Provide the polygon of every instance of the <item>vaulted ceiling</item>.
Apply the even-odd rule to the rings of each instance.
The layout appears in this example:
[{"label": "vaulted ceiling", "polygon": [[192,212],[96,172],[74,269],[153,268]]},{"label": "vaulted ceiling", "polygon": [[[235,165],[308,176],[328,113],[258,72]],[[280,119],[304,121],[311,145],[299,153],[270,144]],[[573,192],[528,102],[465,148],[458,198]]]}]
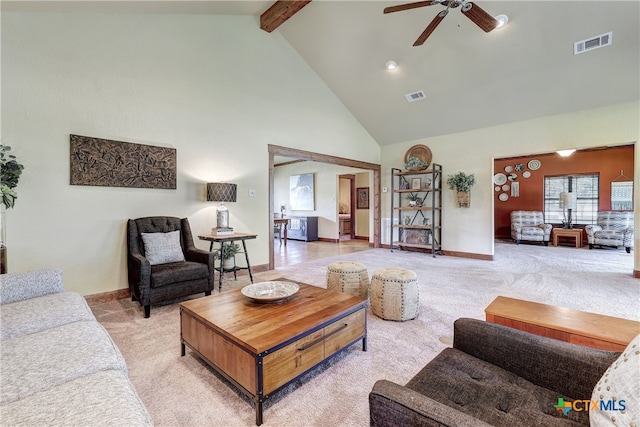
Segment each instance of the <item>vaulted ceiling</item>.
[{"label": "vaulted ceiling", "polygon": [[[421,47],[412,47],[413,43],[428,24],[444,6],[437,5],[384,15],[384,7],[405,3],[401,1],[342,1],[313,0],[274,30],[281,33],[380,145],[390,144],[464,131],[544,116],[640,100],[640,1],[475,1],[491,15],[506,14],[510,20],[506,27],[486,33],[460,13],[460,9],[453,9]],[[50,7],[45,3],[57,3],[56,8],[166,13],[242,14],[256,16],[256,29],[259,25],[258,17],[272,5],[273,1],[156,1],[117,2],[34,2],[21,8]],[[612,45],[574,56],[574,42],[594,37],[612,31]],[[409,103],[405,94],[423,90],[425,99]],[[398,70],[385,70],[385,63],[390,60],[398,62]]]}]

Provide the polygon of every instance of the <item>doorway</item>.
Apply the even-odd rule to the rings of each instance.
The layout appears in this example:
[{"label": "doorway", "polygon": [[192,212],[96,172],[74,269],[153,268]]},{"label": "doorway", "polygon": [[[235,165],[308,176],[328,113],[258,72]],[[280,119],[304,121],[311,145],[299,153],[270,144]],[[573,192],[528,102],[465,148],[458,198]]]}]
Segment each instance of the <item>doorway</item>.
[{"label": "doorway", "polygon": [[[301,150],[268,144],[269,188],[269,224],[273,224],[274,200],[274,157],[277,156],[287,157],[296,160],[312,161],[356,168],[373,172],[372,206],[373,214],[373,247],[377,248],[381,247],[380,233],[381,229],[381,220],[380,216],[381,206],[380,198],[381,180],[381,165],[365,162]],[[269,244],[269,263],[268,267],[270,270],[274,269],[274,251],[273,244]],[[273,243],[274,235],[273,227],[269,227],[269,241]],[[355,200],[355,196],[351,199]]]},{"label": "doorway", "polygon": [[338,176],[338,213],[339,231],[338,233],[340,241],[353,239],[355,235],[356,224],[355,207],[356,189],[355,182],[356,176],[353,174],[343,174]]}]

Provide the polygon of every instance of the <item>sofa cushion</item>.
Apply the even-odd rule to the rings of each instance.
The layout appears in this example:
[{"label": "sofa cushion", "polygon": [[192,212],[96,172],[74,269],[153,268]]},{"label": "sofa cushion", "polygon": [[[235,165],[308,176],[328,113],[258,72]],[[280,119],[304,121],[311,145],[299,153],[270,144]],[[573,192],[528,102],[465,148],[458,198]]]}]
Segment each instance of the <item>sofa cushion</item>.
[{"label": "sofa cushion", "polygon": [[125,426],[152,426],[153,422],[146,409],[135,392],[125,372],[118,370],[107,370],[80,377],[68,382],[5,405],[0,405],[0,417],[3,425],[20,426]]},{"label": "sofa cushion", "polygon": [[0,403],[7,403],[21,399],[36,392],[45,390],[81,376],[103,370],[118,369],[126,372],[126,364],[120,352],[102,325],[95,321],[80,321],[3,341],[0,351],[2,363],[0,367],[0,376],[2,380],[0,384]]},{"label": "sofa cushion", "polygon": [[640,334],[633,339],[615,362],[609,367],[595,387],[591,398],[592,402],[601,401],[608,407],[591,411],[590,422],[591,427],[614,426],[625,426],[640,425],[640,395],[638,389],[640,382]]},{"label": "sofa cushion", "polygon": [[143,241],[144,245],[145,256],[151,265],[165,264],[166,263],[180,262],[185,260],[180,241],[180,230],[164,233],[141,233],[141,237]]},{"label": "sofa cushion", "polygon": [[200,263],[185,261],[186,262],[164,264],[152,266],[151,283],[151,288],[158,288],[170,285],[174,285],[177,283],[203,279],[207,281],[209,273],[208,266]]},{"label": "sofa cushion", "polygon": [[14,273],[4,274],[0,283],[0,304],[7,304],[19,301],[54,293],[62,293],[64,289],[61,270],[48,269]]},{"label": "sofa cushion", "polygon": [[[489,363],[471,356],[459,350],[450,348],[444,350],[409,382],[406,387],[455,409],[475,417],[487,423],[497,426],[527,426],[564,425],[569,426],[588,425],[588,413],[572,411],[566,417],[554,408],[560,396],[568,401],[573,400],[568,396],[561,396],[557,392],[543,388],[523,379],[512,373]],[[578,399],[587,399],[589,396],[579,396]]]},{"label": "sofa cushion", "polygon": [[38,332],[47,329],[77,321],[90,320],[96,320],[85,300],[80,294],[67,292],[47,295],[40,297],[2,305],[0,311],[0,340],[10,339],[21,335]]}]

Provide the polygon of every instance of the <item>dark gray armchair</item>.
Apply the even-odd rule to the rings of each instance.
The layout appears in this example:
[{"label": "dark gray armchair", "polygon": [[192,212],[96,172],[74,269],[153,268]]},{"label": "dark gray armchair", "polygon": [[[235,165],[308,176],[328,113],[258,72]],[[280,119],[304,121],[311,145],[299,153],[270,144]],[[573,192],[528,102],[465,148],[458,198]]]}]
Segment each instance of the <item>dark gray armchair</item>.
[{"label": "dark gray armchair", "polygon": [[560,397],[566,401],[589,399],[596,384],[608,368],[621,353],[588,348],[479,320],[462,318],[454,322],[454,346],[444,350],[430,362],[404,386],[387,380],[380,380],[376,382],[369,396],[371,427],[410,426],[438,426],[465,427],[498,426],[512,427],[589,425],[589,411],[570,411],[566,416],[554,406]]},{"label": "dark gray armchair", "polygon": [[[202,292],[209,296],[214,286],[214,254],[208,251],[197,249],[194,245],[193,238],[188,220],[174,217],[157,216],[134,219],[129,219],[127,229],[128,261],[128,279],[132,300],[139,301],[144,308],[145,318],[149,318],[151,304],[167,301]],[[145,247],[141,233],[166,233],[180,231],[180,244],[185,261],[163,263],[152,265],[145,256]]]}]

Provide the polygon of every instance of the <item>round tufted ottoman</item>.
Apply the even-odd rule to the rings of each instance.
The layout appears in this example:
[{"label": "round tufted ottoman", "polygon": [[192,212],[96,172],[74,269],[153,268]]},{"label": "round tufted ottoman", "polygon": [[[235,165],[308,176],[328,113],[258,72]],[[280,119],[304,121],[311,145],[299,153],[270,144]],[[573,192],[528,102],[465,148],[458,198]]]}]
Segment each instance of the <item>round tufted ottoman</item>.
[{"label": "round tufted ottoman", "polygon": [[398,268],[382,268],[374,271],[371,278],[370,295],[371,309],[374,314],[386,320],[404,321],[413,319],[417,317],[419,312],[419,290],[416,273],[409,270]]},{"label": "round tufted ottoman", "polygon": [[366,299],[368,295],[369,279],[368,273],[366,267],[362,264],[354,262],[336,262],[329,265],[327,271],[327,289],[342,292],[361,297]]}]

